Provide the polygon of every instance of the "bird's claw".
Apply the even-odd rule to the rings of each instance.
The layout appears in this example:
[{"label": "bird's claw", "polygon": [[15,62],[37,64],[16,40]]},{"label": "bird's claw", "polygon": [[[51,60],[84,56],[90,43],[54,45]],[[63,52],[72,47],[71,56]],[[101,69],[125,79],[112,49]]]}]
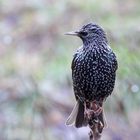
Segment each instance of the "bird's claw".
[{"label": "bird's claw", "polygon": [[97,106],[99,107],[95,110],[93,110],[93,111],[95,115],[95,116],[99,116],[99,115],[102,111],[103,110],[102,107]]},{"label": "bird's claw", "polygon": [[84,113],[85,117],[86,118],[90,119],[92,116],[94,112],[94,111],[90,109],[86,109]]}]

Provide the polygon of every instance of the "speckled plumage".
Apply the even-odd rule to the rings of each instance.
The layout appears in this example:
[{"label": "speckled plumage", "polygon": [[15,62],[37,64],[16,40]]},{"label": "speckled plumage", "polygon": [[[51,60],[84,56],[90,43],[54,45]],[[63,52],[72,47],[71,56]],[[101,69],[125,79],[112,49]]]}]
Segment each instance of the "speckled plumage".
[{"label": "speckled plumage", "polygon": [[[100,100],[100,98],[105,98],[112,93],[114,87],[115,81],[115,74],[117,67],[117,62],[116,57],[112,50],[109,46],[106,39],[104,32],[102,33],[105,37],[100,36],[100,34],[95,36],[95,38],[88,42],[87,42],[83,38],[83,46],[78,49],[74,55],[74,57],[72,63],[72,75],[74,91],[76,98],[83,101],[86,100],[90,101],[93,100]],[[94,26],[96,27],[103,31],[100,27],[94,24],[89,24],[84,27],[85,28]],[[97,31],[97,35],[98,33],[98,29]]]},{"label": "speckled plumage", "polygon": [[[80,30],[75,32],[76,33],[71,35],[75,35],[75,34],[81,38],[83,42],[83,45],[78,49],[74,55],[74,56],[71,67],[72,69],[72,74],[73,86],[76,99],[79,104],[83,104],[86,102],[101,101],[103,102],[112,92],[114,87],[116,74],[117,66],[118,68],[116,57],[111,48],[109,47],[105,32],[104,32],[102,28],[96,24],[92,23],[89,23],[81,28]],[[83,126],[84,121],[85,117],[81,115],[82,113],[80,111],[81,106],[78,111],[77,116],[75,124],[77,128]],[[79,115],[78,115],[80,112],[81,114]],[[102,123],[104,124],[103,120]],[[69,125],[69,120],[68,123]]]}]

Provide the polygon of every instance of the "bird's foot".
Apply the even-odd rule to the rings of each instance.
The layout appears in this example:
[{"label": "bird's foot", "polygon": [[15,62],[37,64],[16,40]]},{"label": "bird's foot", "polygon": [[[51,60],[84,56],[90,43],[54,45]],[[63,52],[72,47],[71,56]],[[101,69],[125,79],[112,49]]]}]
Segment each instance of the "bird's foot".
[{"label": "bird's foot", "polygon": [[93,108],[90,108],[90,103],[89,102],[85,102],[84,105],[85,110],[84,108],[84,114],[85,118],[86,118],[90,119],[94,113],[95,112],[91,109]]},{"label": "bird's foot", "polygon": [[94,113],[94,111],[90,109],[86,109],[84,113],[85,118],[86,118],[90,119]]},{"label": "bird's foot", "polygon": [[95,116],[99,116],[99,115],[102,111],[103,110],[102,107],[98,107],[95,111],[94,109],[93,111],[95,115]]},{"label": "bird's foot", "polygon": [[98,116],[103,110],[101,106],[95,101],[94,100],[91,104],[91,108],[95,115],[96,116]]},{"label": "bird's foot", "polygon": [[[102,108],[97,101],[93,101],[93,102],[88,103],[90,102],[86,103],[85,101],[84,106],[85,110],[84,108],[85,111],[84,112],[85,119],[86,118],[90,119],[92,115],[99,116],[103,109]],[[87,106],[88,106],[88,107],[87,108]]]}]

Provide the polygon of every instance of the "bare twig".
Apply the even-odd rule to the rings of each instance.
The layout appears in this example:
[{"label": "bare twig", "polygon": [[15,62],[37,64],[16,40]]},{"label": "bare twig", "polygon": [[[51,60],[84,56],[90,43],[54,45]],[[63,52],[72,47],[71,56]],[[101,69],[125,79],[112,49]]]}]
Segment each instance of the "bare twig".
[{"label": "bare twig", "polygon": [[94,121],[91,122],[93,123],[89,123],[89,126],[91,130],[89,134],[89,140],[100,140],[102,131],[103,129],[103,127],[100,122],[96,120],[96,122]]},{"label": "bare twig", "polygon": [[[88,119],[89,128],[91,129],[90,133],[89,134],[89,140],[100,140],[101,136],[105,123],[103,117],[103,111],[98,115],[93,112],[89,118]],[[102,103],[100,103],[101,108],[102,107]],[[90,107],[90,109],[94,109],[92,108]]]}]

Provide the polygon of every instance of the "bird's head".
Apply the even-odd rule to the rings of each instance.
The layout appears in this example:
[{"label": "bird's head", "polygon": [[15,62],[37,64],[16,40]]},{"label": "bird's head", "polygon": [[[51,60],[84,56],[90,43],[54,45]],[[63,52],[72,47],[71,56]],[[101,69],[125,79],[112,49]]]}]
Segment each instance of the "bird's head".
[{"label": "bird's head", "polygon": [[106,35],[104,31],[101,27],[94,23],[91,23],[84,25],[82,28],[76,31],[74,31],[66,33],[66,35],[72,35],[80,37],[83,41],[84,42],[91,42],[96,40],[99,41],[105,41],[107,43]]}]

